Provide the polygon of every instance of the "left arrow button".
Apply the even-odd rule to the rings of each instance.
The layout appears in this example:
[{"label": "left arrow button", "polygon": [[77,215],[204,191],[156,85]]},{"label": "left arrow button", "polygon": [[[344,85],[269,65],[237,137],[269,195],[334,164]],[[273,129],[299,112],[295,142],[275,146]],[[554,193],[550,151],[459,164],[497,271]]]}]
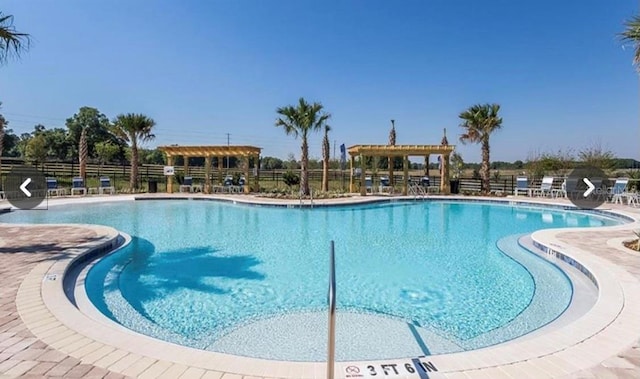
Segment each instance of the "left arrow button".
[{"label": "left arrow button", "polygon": [[19,188],[26,196],[30,198],[31,196],[31,192],[26,188],[31,182],[31,178],[27,178],[19,187]]}]

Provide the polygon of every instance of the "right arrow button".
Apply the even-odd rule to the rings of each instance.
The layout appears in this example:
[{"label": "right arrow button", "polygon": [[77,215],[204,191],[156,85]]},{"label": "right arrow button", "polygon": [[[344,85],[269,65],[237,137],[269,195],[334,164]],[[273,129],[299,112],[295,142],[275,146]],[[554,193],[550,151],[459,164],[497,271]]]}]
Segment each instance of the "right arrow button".
[{"label": "right arrow button", "polygon": [[595,187],[588,178],[583,178],[583,182],[588,186],[588,188],[584,193],[583,195],[585,198],[589,196],[595,189]]}]

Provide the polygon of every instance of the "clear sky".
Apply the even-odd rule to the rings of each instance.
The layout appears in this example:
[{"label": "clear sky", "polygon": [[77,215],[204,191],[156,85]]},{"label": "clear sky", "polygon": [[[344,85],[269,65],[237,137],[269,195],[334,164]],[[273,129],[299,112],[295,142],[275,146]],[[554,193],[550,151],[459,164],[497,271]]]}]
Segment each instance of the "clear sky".
[{"label": "clear sky", "polygon": [[[166,144],[226,144],[229,132],[231,144],[249,144],[263,147],[263,156],[286,158],[290,152],[299,158],[300,142],[274,126],[277,107],[296,103],[299,97],[322,103],[331,115],[331,144],[387,144],[391,118],[396,120],[397,144],[440,144],[444,127],[466,162],[480,161],[479,145],[459,145],[459,113],[475,103],[496,102],[502,106],[503,128],[492,136],[492,160],[525,160],[531,151],[575,150],[598,143],[614,151],[617,156],[640,159],[639,80],[632,64],[632,48],[623,49],[616,35],[623,29],[623,21],[638,12],[638,0],[547,0],[525,1],[502,0],[320,1],[290,0],[253,1],[157,0],[67,0],[61,1],[3,0],[0,10],[15,17],[16,29],[32,34],[32,47],[21,59],[0,67],[0,99],[3,113],[16,133],[30,132],[38,122],[49,128],[62,126],[82,106],[94,106],[112,119],[119,113],[140,112],[156,120],[156,139],[149,147]],[[322,133],[310,136],[310,156],[320,158]]]}]

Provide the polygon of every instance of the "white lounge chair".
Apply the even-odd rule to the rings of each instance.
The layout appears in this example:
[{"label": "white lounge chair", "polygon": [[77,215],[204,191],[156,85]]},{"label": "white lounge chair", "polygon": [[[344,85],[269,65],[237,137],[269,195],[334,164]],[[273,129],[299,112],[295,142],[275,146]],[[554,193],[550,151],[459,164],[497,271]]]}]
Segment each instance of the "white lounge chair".
[{"label": "white lounge chair", "polygon": [[534,189],[529,187],[528,184],[528,178],[523,176],[520,176],[516,178],[516,186],[514,189],[514,195],[517,196],[521,193],[523,193],[530,197],[532,196],[532,191],[533,193]]},{"label": "white lounge chair", "polygon": [[552,197],[554,193],[553,192],[552,190],[554,178],[550,176],[544,176],[539,189],[534,189],[533,195],[536,195],[540,197],[548,197],[546,196]]},{"label": "white lounge chair", "polygon": [[626,178],[617,178],[614,184],[611,188],[609,194],[611,197],[610,199],[612,203],[616,203],[623,204],[623,198],[627,198],[628,194],[626,188],[630,179],[625,177]]}]

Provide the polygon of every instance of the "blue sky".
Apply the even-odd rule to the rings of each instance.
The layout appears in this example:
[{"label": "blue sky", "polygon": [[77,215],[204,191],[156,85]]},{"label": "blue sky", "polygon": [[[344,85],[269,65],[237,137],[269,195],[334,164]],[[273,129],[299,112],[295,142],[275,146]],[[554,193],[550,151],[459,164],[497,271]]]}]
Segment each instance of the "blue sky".
[{"label": "blue sky", "polygon": [[[623,21],[638,12],[638,2],[594,0],[532,1],[491,0],[351,1],[263,1],[145,0],[60,1],[4,0],[0,10],[15,17],[16,29],[32,34],[33,46],[21,59],[0,67],[0,99],[3,113],[16,133],[31,131],[38,122],[49,128],[60,126],[82,106],[94,106],[111,118],[120,113],[141,112],[156,120],[156,139],[150,146],[169,144],[226,144],[229,132],[231,144],[249,144],[263,147],[263,155],[285,158],[292,152],[298,158],[300,142],[274,126],[277,107],[296,103],[299,97],[321,102],[332,115],[330,140],[339,144],[387,144],[391,118],[396,120],[397,144],[438,144],[446,126],[450,142],[455,143],[466,162],[480,161],[480,146],[459,144],[459,113],[475,103],[496,102],[502,105],[503,129],[492,135],[492,160],[525,160],[532,151],[575,150],[598,143],[620,156],[640,159],[639,80],[632,63],[632,48],[623,49],[615,34],[623,30]],[[320,157],[322,134],[310,136],[310,157]]]}]

